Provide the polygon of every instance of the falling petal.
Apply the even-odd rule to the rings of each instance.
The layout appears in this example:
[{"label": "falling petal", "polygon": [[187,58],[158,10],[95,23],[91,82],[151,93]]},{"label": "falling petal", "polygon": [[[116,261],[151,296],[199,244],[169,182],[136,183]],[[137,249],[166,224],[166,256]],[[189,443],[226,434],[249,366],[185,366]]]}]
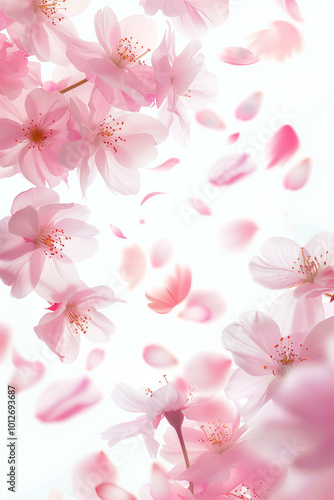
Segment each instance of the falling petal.
[{"label": "falling petal", "polygon": [[300,9],[296,1],[297,0],[285,0],[285,2],[286,8],[290,16],[296,21],[303,22],[303,20]]},{"label": "falling petal", "polygon": [[165,192],[152,192],[145,196],[140,204],[141,205],[142,205],[149,199],[154,196],[164,194],[169,194]]},{"label": "falling petal", "polygon": [[35,384],[41,379],[44,374],[45,370],[45,366],[41,362],[37,361],[28,361],[20,356],[15,350],[13,350],[12,359],[14,365],[16,369],[12,375],[9,384],[14,387],[15,387],[17,392],[20,392],[30,387]]},{"label": "falling petal", "polygon": [[265,154],[269,162],[266,168],[270,168],[280,163],[285,163],[295,154],[298,149],[299,145],[299,140],[297,135],[293,128],[289,125],[285,125],[278,130],[269,143],[266,148]]},{"label": "falling petal", "polygon": [[96,487],[96,492],[99,499],[104,500],[137,500],[133,495],[122,488],[116,485],[111,483],[106,482],[101,484]]},{"label": "falling petal", "polygon": [[221,248],[225,251],[232,252],[232,253],[237,252],[243,251],[251,242],[256,233],[259,229],[258,225],[251,220],[245,219],[240,219],[236,220],[233,220],[225,224],[221,229],[218,234],[218,236]]},{"label": "falling petal", "polygon": [[167,276],[164,286],[156,288],[145,294],[146,298],[151,301],[148,305],[148,307],[158,314],[165,314],[169,312],[178,304],[185,299],[189,292],[191,285],[191,270],[186,266],[176,265],[174,274]]},{"label": "falling petal", "polygon": [[284,179],[284,188],[291,190],[296,190],[300,189],[305,186],[310,176],[311,170],[311,162],[308,157],[293,167],[287,174]]},{"label": "falling petal", "polygon": [[250,48],[259,58],[272,59],[282,62],[287,58],[290,58],[294,52],[300,52],[302,49],[302,42],[300,34],[294,26],[287,22],[283,21],[276,21],[271,24],[269,29],[256,32],[250,36]]},{"label": "falling petal", "polygon": [[176,158],[171,158],[169,159],[160,165],[156,167],[150,169],[150,171],[159,172],[165,172],[170,170],[180,162],[180,159]]},{"label": "falling petal", "polygon": [[212,215],[212,213],[210,207],[202,200],[198,198],[190,198],[189,200],[195,210],[201,215],[208,216]]},{"label": "falling petal", "polygon": [[220,318],[225,312],[227,307],[226,303],[219,292],[212,290],[195,290],[190,293],[186,302],[185,309],[181,312],[179,316],[186,320],[202,323],[203,322],[214,321]]},{"label": "falling petal", "polygon": [[202,110],[198,112],[197,111],[196,118],[197,122],[201,125],[208,128],[218,130],[223,130],[227,127],[226,126],[225,124],[217,113],[211,110]]},{"label": "falling petal", "polygon": [[122,279],[126,282],[129,290],[133,289],[136,286],[142,281],[145,276],[147,267],[146,257],[142,249],[137,244],[133,244],[123,249],[121,263],[118,270],[120,274]]},{"label": "falling petal", "polygon": [[67,379],[54,382],[47,387],[40,396],[37,403],[36,417],[44,423],[53,422],[62,421],[72,417],[86,409],[98,403],[102,399],[102,394],[99,388],[95,383],[84,377],[85,378]]},{"label": "falling petal", "polygon": [[220,158],[212,167],[209,173],[209,182],[216,186],[224,186],[229,185],[254,172],[257,167],[253,159],[248,154],[235,154],[233,155],[228,155]]},{"label": "falling petal", "polygon": [[0,361],[3,359],[9,346],[11,334],[9,329],[5,324],[1,323],[0,326]]},{"label": "falling petal", "polygon": [[221,388],[227,380],[230,370],[232,362],[231,358],[214,352],[201,352],[194,355],[186,364],[184,368],[184,375],[187,380],[199,390],[213,390]]},{"label": "falling petal", "polygon": [[102,483],[117,480],[117,473],[115,468],[112,464],[109,459],[103,451],[92,453],[87,456],[74,466],[72,473],[72,481],[75,497],[78,500],[99,500],[100,497],[97,494],[95,488]]},{"label": "falling petal", "polygon": [[157,268],[162,267],[170,262],[173,256],[175,249],[173,243],[167,238],[161,238],[153,243],[150,250],[150,259],[152,267]]},{"label": "falling petal", "polygon": [[253,119],[259,111],[262,101],[263,96],[261,92],[256,92],[250,96],[240,103],[236,110],[235,115],[237,119],[245,121]]},{"label": "falling petal", "polygon": [[145,346],[143,353],[143,357],[147,364],[154,367],[159,368],[165,368],[170,367],[178,363],[177,359],[165,348],[163,346],[152,344],[146,347]]},{"label": "falling petal", "polygon": [[226,145],[233,145],[239,139],[240,133],[235,133],[230,135],[229,135],[226,140]]},{"label": "falling petal", "polygon": [[117,238],[127,239],[127,237],[123,235],[122,231],[116,226],[111,224],[110,225],[110,226],[115,236],[119,237]]},{"label": "falling petal", "polygon": [[94,349],[88,354],[86,362],[86,368],[88,371],[92,370],[98,366],[104,360],[105,356],[105,352],[101,349],[97,348],[98,349]]},{"label": "falling petal", "polygon": [[226,47],[223,51],[219,56],[220,60],[229,64],[236,65],[250,65],[255,63],[259,60],[250,50],[240,47]]}]

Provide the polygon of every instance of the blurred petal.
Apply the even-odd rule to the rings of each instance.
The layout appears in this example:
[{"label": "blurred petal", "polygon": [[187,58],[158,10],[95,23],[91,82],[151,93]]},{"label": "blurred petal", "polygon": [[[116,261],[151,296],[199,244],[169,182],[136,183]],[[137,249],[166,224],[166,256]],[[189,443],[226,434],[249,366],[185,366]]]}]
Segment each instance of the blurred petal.
[{"label": "blurred petal", "polygon": [[88,355],[86,361],[86,369],[89,371],[97,367],[104,360],[105,356],[105,352],[101,349],[93,349]]},{"label": "blurred petal", "polygon": [[129,290],[133,289],[136,286],[142,281],[145,276],[147,266],[146,261],[146,257],[142,249],[135,242],[134,244],[123,249],[122,254],[122,258],[121,263],[118,270],[120,274],[122,280],[126,281]]},{"label": "blurred petal", "polygon": [[13,350],[13,354],[12,357],[13,363],[16,368],[15,372],[11,376],[9,384],[16,388],[16,392],[20,392],[28,388],[38,382],[43,376],[45,371],[45,367],[42,363],[38,361],[32,362],[25,359],[21,357],[17,351]]},{"label": "blurred petal", "polygon": [[219,56],[220,60],[229,64],[236,65],[248,65],[256,63],[259,59],[249,50],[241,47],[226,47],[223,51]]},{"label": "blurred petal", "polygon": [[186,364],[184,368],[184,376],[189,382],[199,390],[215,390],[223,387],[228,377],[232,362],[232,360],[226,356],[213,352],[200,352],[202,353],[195,354]]},{"label": "blurred petal", "polygon": [[143,357],[147,364],[157,368],[161,368],[170,367],[178,363],[177,359],[165,348],[163,346],[152,344],[144,348],[143,353]]},{"label": "blurred petal", "polygon": [[254,172],[257,167],[253,159],[246,154],[236,154],[224,156],[217,160],[210,170],[209,175],[209,182],[215,186],[222,186],[229,185]]},{"label": "blurred petal", "polygon": [[219,319],[225,311],[227,307],[227,305],[220,293],[214,290],[198,290],[190,292],[187,300],[185,309],[181,312],[179,316],[186,320],[194,321],[199,323],[213,321]]},{"label": "blurred petal", "polygon": [[273,59],[282,62],[287,58],[290,58],[295,51],[299,53],[302,49],[302,42],[300,34],[294,26],[287,22],[283,21],[275,21],[271,24],[270,29],[259,31],[251,35],[251,39],[250,48],[255,55],[260,58]]},{"label": "blurred petal", "polygon": [[256,92],[250,96],[240,103],[236,110],[235,115],[239,120],[245,121],[250,120],[256,116],[260,108],[262,101],[262,97],[263,97],[261,92]]},{"label": "blurred petal", "polygon": [[254,222],[250,220],[246,219],[239,219],[230,221],[224,225],[218,233],[218,237],[221,248],[226,251],[233,253],[243,251],[250,244],[256,233],[259,229],[258,225]]},{"label": "blurred petal", "polygon": [[300,189],[305,186],[310,176],[311,170],[311,159],[307,158],[295,165],[287,174],[284,179],[284,188],[291,190],[296,190]]},{"label": "blurred petal", "polygon": [[98,496],[101,500],[137,500],[133,495],[122,488],[116,485],[111,483],[105,482],[96,487],[96,492]]},{"label": "blurred petal", "polygon": [[115,481],[117,478],[117,474],[116,470],[104,452],[102,451],[96,453],[92,453],[88,455],[74,466],[72,473],[72,481],[75,497],[79,500],[98,500],[99,498],[96,492],[95,487],[107,481]]},{"label": "blurred petal", "polygon": [[295,154],[299,147],[299,140],[297,135],[293,128],[289,125],[285,125],[278,130],[269,143],[266,148],[265,154],[269,162],[267,168],[273,167],[280,163],[283,164],[285,163]]},{"label": "blurred petal", "polygon": [[201,125],[210,129],[223,130],[227,127],[226,126],[225,124],[217,113],[211,110],[207,109],[197,112],[196,117],[197,122]]},{"label": "blurred petal", "polygon": [[169,263],[173,256],[175,249],[173,243],[167,238],[162,238],[155,241],[152,245],[150,251],[150,259],[152,267],[156,268],[160,268]]}]

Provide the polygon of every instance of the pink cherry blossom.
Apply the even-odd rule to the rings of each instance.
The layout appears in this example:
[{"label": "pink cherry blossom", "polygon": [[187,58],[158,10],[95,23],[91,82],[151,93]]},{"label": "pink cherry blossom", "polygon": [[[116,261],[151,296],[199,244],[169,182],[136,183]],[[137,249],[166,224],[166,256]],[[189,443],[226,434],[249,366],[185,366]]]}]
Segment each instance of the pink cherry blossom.
[{"label": "pink cherry blossom", "polygon": [[156,145],[164,140],[168,134],[167,130],[163,124],[154,118],[138,113],[121,114],[111,110],[111,106],[96,89],[87,106],[79,99],[71,99],[70,109],[79,129],[80,138],[72,142],[68,142],[63,145],[59,153],[59,161],[67,168],[72,169],[77,166],[82,190],[84,194],[88,186],[92,181],[97,168],[109,189],[122,194],[133,194],[139,191],[139,174],[138,169],[145,166],[157,157]]},{"label": "pink cherry blossom", "polygon": [[198,38],[204,36],[207,32],[208,28],[216,27],[220,25],[227,19],[229,11],[228,4],[228,0],[212,0],[208,2],[204,0],[182,0],[178,1],[170,0],[140,0],[139,4],[143,6],[146,14],[151,15],[155,15],[159,9],[166,16],[171,17],[176,28],[185,36],[191,38]]},{"label": "pink cherry blossom", "polygon": [[67,99],[58,92],[48,92],[42,89],[35,89],[26,95],[22,95],[14,102],[1,100],[2,116],[0,120],[0,127],[2,131],[0,139],[0,158],[2,167],[19,166],[21,172],[29,181],[39,187],[44,186],[46,182],[52,187],[56,186],[61,180],[65,169],[58,161],[57,156],[61,145],[66,141],[68,133],[67,128],[70,117]]},{"label": "pink cherry blossom", "polygon": [[63,65],[67,65],[68,61],[66,57],[66,43],[67,39],[78,36],[72,23],[67,18],[82,12],[87,6],[90,0],[58,0],[51,2],[47,0],[0,0],[0,6],[8,19],[7,24],[7,29],[12,39],[16,44],[30,55],[36,55],[40,61],[51,61],[57,64]]},{"label": "pink cherry blossom", "polygon": [[234,360],[239,367],[232,375],[226,389],[226,395],[233,400],[244,398],[248,399],[243,408],[243,415],[250,418],[267,402],[272,398],[286,374],[300,364],[320,362],[326,359],[327,340],[333,335],[334,318],[330,318],[318,324],[306,335],[297,331],[290,335],[284,336],[275,321],[265,314],[258,312],[248,312],[241,315],[239,322],[233,323],[224,329],[222,339],[225,348],[232,352]]},{"label": "pink cherry blossom", "polygon": [[67,53],[68,58],[79,70],[85,72],[89,81],[94,81],[97,88],[110,103],[119,108],[131,111],[139,111],[141,106],[148,106],[153,103],[155,90],[154,73],[152,67],[148,66],[145,61],[146,56],[152,49],[156,42],[156,30],[155,23],[142,15],[128,17],[119,22],[115,14],[108,6],[103,9],[99,10],[95,17],[95,29],[99,44],[73,40],[69,43]]},{"label": "pink cherry blossom", "polygon": [[22,298],[34,290],[45,299],[53,301],[60,301],[70,288],[78,284],[79,278],[74,263],[89,257],[96,251],[97,241],[93,238],[98,232],[96,228],[83,221],[90,215],[85,207],[74,203],[64,204],[59,203],[59,197],[55,192],[47,188],[33,188],[22,193],[15,198],[11,211],[13,216],[3,219],[0,223],[0,240],[1,244],[0,259],[0,276],[4,283],[11,286],[11,294],[17,298]]},{"label": "pink cherry blossom", "polygon": [[159,117],[168,127],[171,127],[173,133],[178,140],[184,143],[189,136],[190,122],[187,113],[187,109],[195,110],[203,107],[208,101],[216,96],[218,92],[218,79],[204,68],[204,54],[197,54],[201,47],[200,43],[196,40],[192,40],[179,55],[176,54],[175,45],[175,35],[168,25],[168,29],[161,44],[154,52],[152,56],[152,63],[155,71],[156,85],[156,103],[158,108],[162,107]]},{"label": "pink cherry blossom", "polygon": [[52,311],[43,316],[34,330],[38,337],[47,344],[51,351],[58,355],[59,359],[67,363],[71,363],[77,358],[82,334],[91,341],[99,343],[108,341],[115,328],[113,323],[104,315],[97,311],[121,300],[115,297],[113,290],[108,287],[102,286],[91,288],[87,287],[82,281],[67,299],[59,303],[54,303],[49,309]]}]

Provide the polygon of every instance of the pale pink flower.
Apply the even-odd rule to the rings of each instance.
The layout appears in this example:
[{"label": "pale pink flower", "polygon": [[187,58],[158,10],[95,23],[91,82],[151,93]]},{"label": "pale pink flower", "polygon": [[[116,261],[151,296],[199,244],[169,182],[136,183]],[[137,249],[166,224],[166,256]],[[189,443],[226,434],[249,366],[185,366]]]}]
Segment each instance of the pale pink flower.
[{"label": "pale pink flower", "polygon": [[42,317],[38,325],[34,329],[38,337],[47,344],[51,351],[58,355],[60,360],[69,363],[74,361],[77,358],[82,334],[91,341],[99,343],[108,341],[115,328],[113,323],[104,315],[97,311],[121,300],[115,297],[113,290],[108,287],[102,286],[91,288],[87,287],[82,281],[78,286],[67,299],[59,303],[55,303],[49,308],[51,311]]},{"label": "pale pink flower", "polygon": [[94,90],[87,107],[80,99],[71,99],[71,106],[72,116],[76,121],[81,137],[77,140],[65,143],[60,150],[58,159],[66,168],[73,169],[77,166],[82,192],[85,193],[88,185],[92,180],[97,169],[110,190],[123,194],[133,194],[138,192],[140,179],[138,169],[145,166],[157,157],[156,145],[164,140],[168,133],[166,127],[156,119],[139,113],[131,113],[123,114],[111,110],[111,106],[99,92]]},{"label": "pale pink flower", "polygon": [[250,270],[255,281],[264,286],[271,289],[290,288],[293,289],[276,300],[270,312],[280,324],[281,327],[307,331],[324,318],[324,314],[322,302],[322,295],[328,295],[333,296],[334,288],[334,234],[329,232],[322,232],[315,236],[303,247],[288,238],[271,238],[265,241],[262,247],[263,258],[255,256],[250,263]]},{"label": "pale pink flower", "polygon": [[7,17],[7,29],[12,39],[16,44],[30,55],[35,55],[40,60],[45,62],[50,61],[56,64],[67,65],[68,61],[66,57],[66,53],[67,39],[78,36],[74,26],[67,18],[83,11],[87,6],[90,0],[57,0],[53,1],[43,0],[0,0],[0,6]]},{"label": "pale pink flower", "polygon": [[156,85],[156,103],[158,108],[162,107],[159,117],[170,128],[177,139],[184,143],[189,135],[190,125],[190,121],[187,115],[187,109],[195,110],[205,106],[208,100],[216,96],[218,92],[218,79],[204,68],[204,54],[197,54],[201,47],[200,43],[196,40],[192,40],[179,55],[176,54],[175,45],[175,35],[168,25],[168,29],[161,44],[154,52],[152,56],[152,63],[155,71]]},{"label": "pale pink flower", "polygon": [[233,323],[224,329],[222,337],[224,347],[232,353],[234,360],[239,367],[232,375],[228,383],[225,391],[228,398],[235,400],[246,397],[248,400],[243,407],[243,415],[250,418],[266,403],[272,398],[285,375],[301,363],[320,362],[326,358],[326,349],[327,341],[331,337],[334,325],[334,318],[330,318],[318,324],[306,335],[297,331],[290,335],[284,336],[276,322],[269,316],[260,312],[245,312],[240,318],[239,322]]},{"label": "pale pink flower", "polygon": [[227,19],[229,11],[228,0],[212,0],[208,1],[204,0],[140,0],[139,4],[143,6],[146,14],[151,15],[155,15],[159,9],[166,16],[171,17],[176,28],[185,36],[191,38],[198,38],[204,36],[207,32],[208,28],[216,27],[220,25]]},{"label": "pale pink flower", "polygon": [[4,97],[1,101],[2,109],[2,117],[0,121],[1,134],[0,139],[0,158],[2,167],[9,167],[18,165],[23,175],[31,182],[40,188],[47,182],[52,188],[61,181],[64,170],[64,166],[59,163],[57,158],[60,147],[67,139],[68,132],[67,128],[70,118],[69,108],[66,98],[58,92],[48,92],[42,89],[36,89],[27,94],[22,95],[15,101],[6,101]]},{"label": "pale pink flower", "polygon": [[77,271],[73,262],[83,260],[91,256],[97,248],[97,240],[93,238],[98,232],[95,227],[84,222],[90,212],[83,206],[74,203],[60,204],[58,195],[50,189],[44,188],[33,188],[16,196],[11,209],[12,216],[4,219],[0,222],[0,276],[4,283],[12,287],[11,294],[17,298],[24,297],[33,290],[46,299],[54,301],[60,301],[69,288],[76,285],[79,280]]},{"label": "pale pink flower", "polygon": [[156,28],[154,22],[142,15],[130,16],[118,22],[116,15],[108,6],[102,10],[99,10],[95,17],[95,31],[100,44],[73,40],[69,43],[67,53],[68,58],[79,70],[84,72],[90,81],[94,81],[97,88],[110,103],[119,108],[131,111],[139,111],[141,106],[150,106],[154,99],[155,85],[153,68],[146,65],[145,58],[155,44],[156,40]]}]

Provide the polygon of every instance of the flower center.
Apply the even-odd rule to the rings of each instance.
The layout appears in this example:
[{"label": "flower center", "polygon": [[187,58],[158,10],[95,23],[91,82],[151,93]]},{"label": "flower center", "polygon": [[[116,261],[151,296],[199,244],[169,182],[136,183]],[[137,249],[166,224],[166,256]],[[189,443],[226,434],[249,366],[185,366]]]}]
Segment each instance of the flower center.
[{"label": "flower center", "polygon": [[126,141],[119,133],[122,129],[124,122],[118,122],[110,115],[101,122],[99,126],[100,130],[97,134],[96,139],[101,147],[108,150],[111,149],[115,153],[119,152],[117,148],[118,143],[123,142],[125,143]]},{"label": "flower center", "polygon": [[[48,127],[56,121],[54,120],[49,124],[42,126],[42,121],[43,117],[41,113],[39,113],[40,117],[38,124],[33,119],[26,125],[22,125],[23,130],[25,139],[21,142],[29,142],[29,149],[33,149],[37,147],[39,151],[42,151],[43,147],[50,147],[54,144],[50,139],[53,134],[53,129]],[[18,140],[15,140],[15,142],[19,142]]]},{"label": "flower center", "polygon": [[73,308],[68,308],[66,316],[66,320],[71,328],[75,334],[81,333],[86,334],[89,326],[89,321],[91,321],[91,317],[88,314],[90,310],[88,308],[86,313],[83,311],[79,312]]},{"label": "flower center", "polygon": [[304,253],[304,247],[301,248],[302,253],[302,257],[297,259],[294,263],[293,270],[296,271],[299,277],[302,278],[304,283],[309,282],[313,282],[316,276],[326,267],[327,263],[326,261],[328,257],[328,250],[325,254],[321,254],[319,258],[315,256],[312,258],[310,255],[306,257]]},{"label": "flower center", "polygon": [[133,40],[133,37],[126,37],[119,40],[117,45],[113,48],[112,53],[112,58],[115,64],[120,67],[124,68],[128,68],[132,66],[136,63],[140,65],[146,65],[145,61],[143,61],[140,59],[150,51],[150,49],[144,50],[144,46],[139,44],[139,42]]},{"label": "flower center", "polygon": [[65,235],[63,229],[51,229],[43,230],[39,236],[34,242],[44,253],[44,254],[50,258],[55,257],[63,258],[62,252],[65,246],[66,241],[71,239],[71,237]]},{"label": "flower center", "polygon": [[58,11],[61,10],[66,10],[66,7],[62,6],[67,0],[60,0],[56,1],[48,0],[35,0],[35,12],[38,10],[54,25],[63,20],[64,16],[60,15]]},{"label": "flower center", "polygon": [[236,488],[226,495],[226,497],[233,499],[248,500],[261,500],[261,496],[258,495],[253,488],[246,487],[244,484],[240,485]]},{"label": "flower center", "polygon": [[232,436],[229,428],[226,424],[222,424],[219,419],[217,426],[215,423],[209,424],[206,429],[204,425],[200,426],[205,437],[198,440],[202,443],[215,453],[220,453],[224,452],[227,448]]},{"label": "flower center", "polygon": [[[276,355],[274,358],[271,354],[270,356],[277,367],[272,371],[273,375],[277,376],[281,378],[287,373],[289,372],[294,365],[296,361],[300,362],[308,360],[305,358],[300,358],[298,354],[294,352],[293,341],[290,340],[290,336],[285,337],[287,338],[282,337],[279,343],[274,346],[276,350]],[[301,348],[303,344],[299,344],[299,348]],[[267,370],[267,366],[265,364],[264,369]],[[308,348],[305,349],[308,350]]]}]

